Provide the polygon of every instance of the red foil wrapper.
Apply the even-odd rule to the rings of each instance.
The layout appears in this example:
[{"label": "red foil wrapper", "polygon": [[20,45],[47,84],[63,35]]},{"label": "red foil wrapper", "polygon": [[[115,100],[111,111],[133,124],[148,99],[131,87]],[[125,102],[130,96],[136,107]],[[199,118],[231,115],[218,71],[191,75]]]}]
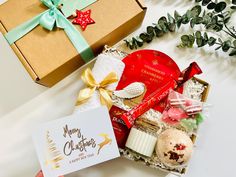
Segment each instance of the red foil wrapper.
[{"label": "red foil wrapper", "polygon": [[122,121],[121,116],[127,112],[115,106],[112,106],[109,113],[110,115],[111,120],[115,135],[117,143],[120,148],[124,148],[125,146],[126,141],[128,137],[130,131],[127,127],[123,120]]},{"label": "red foil wrapper", "polygon": [[182,80],[178,81],[180,82],[179,85],[179,86],[181,85],[193,77],[195,76],[193,75],[201,74],[202,72],[201,68],[200,68],[196,62],[192,62],[188,68],[187,68],[182,72],[180,77],[182,77]]}]

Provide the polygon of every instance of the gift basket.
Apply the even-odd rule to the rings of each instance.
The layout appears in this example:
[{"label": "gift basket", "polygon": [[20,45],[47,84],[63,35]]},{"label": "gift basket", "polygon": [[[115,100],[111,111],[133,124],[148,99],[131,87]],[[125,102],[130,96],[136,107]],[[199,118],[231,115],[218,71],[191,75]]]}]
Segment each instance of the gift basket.
[{"label": "gift basket", "polygon": [[[129,71],[138,73],[132,68],[133,66],[128,64],[128,72],[124,71],[123,75],[117,88],[112,97],[114,105],[110,110],[111,119],[121,155],[126,158],[143,164],[149,167],[166,171],[178,175],[184,174],[186,171],[187,165],[192,153],[194,144],[196,140],[199,125],[200,125],[206,115],[207,107],[206,102],[210,86],[207,82],[192,76],[183,76],[182,80],[186,79],[186,82],[174,89],[168,90],[168,94],[167,98],[156,105],[154,104],[152,107],[148,106],[152,97],[155,96],[156,88],[152,88],[152,85],[155,84],[155,78],[157,85],[161,79],[163,79],[152,73],[153,69],[146,62],[143,66],[147,70],[141,69],[141,73],[145,73],[133,78]],[[105,47],[104,54],[125,60],[127,59],[128,54],[125,53],[114,48]],[[131,128],[127,128],[127,123],[125,122],[124,115],[129,115],[126,113],[134,114],[140,111],[139,107],[143,107],[146,111],[142,115],[140,112],[133,123]],[[149,81],[144,80],[147,84],[140,82],[139,76],[144,77],[144,74],[155,77],[149,86]],[[171,66],[172,60],[168,59],[167,63],[162,64],[166,66]],[[154,67],[161,62],[160,60],[154,61]],[[125,77],[129,75],[131,75],[132,79],[128,81]],[[148,92],[152,92],[145,99],[145,96]],[[160,87],[161,93],[158,97],[162,96],[163,91]],[[147,109],[145,107],[145,100],[149,99],[146,105]],[[191,74],[191,69],[183,72],[189,72]],[[175,66],[172,67],[176,73]],[[126,69],[127,67],[127,60],[126,62]],[[187,79],[183,77],[190,77]],[[158,56],[160,54],[154,54]]]}]

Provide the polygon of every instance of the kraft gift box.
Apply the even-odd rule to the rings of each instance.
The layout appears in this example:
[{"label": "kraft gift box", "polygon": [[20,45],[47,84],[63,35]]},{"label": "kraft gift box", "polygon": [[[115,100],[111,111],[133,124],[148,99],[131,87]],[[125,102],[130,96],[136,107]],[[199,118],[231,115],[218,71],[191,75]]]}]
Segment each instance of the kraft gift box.
[{"label": "kraft gift box", "polygon": [[[11,46],[14,51],[34,81],[44,86],[51,87],[81,66],[85,64],[85,63],[80,56],[65,33],[64,30],[56,28],[51,31],[46,30],[40,26],[38,26],[13,44]],[[91,17],[96,23],[88,26],[84,32],[79,25],[75,25],[77,29],[85,39],[93,51],[95,55],[101,52],[105,44],[112,45],[114,44],[136,29],[141,23],[145,15],[146,9],[141,0],[98,0],[81,11],[85,11],[91,9]],[[0,31],[4,34],[48,9],[47,7],[38,0],[9,0],[0,6]]]}]

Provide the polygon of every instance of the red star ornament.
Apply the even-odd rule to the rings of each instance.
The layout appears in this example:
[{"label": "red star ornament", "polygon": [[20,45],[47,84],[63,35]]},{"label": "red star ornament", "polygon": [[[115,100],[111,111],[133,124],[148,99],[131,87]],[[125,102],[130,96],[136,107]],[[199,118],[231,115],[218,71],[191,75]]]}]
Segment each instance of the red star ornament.
[{"label": "red star ornament", "polygon": [[88,10],[84,12],[77,10],[76,11],[77,17],[71,22],[74,24],[79,24],[84,32],[85,28],[86,30],[87,25],[92,24],[96,23],[95,22],[90,16],[91,14],[91,10]]}]

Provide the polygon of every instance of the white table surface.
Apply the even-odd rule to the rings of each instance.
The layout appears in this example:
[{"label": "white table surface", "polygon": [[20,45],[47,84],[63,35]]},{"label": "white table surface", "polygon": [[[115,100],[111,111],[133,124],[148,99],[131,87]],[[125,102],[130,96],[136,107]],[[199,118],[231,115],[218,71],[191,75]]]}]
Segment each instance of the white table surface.
[{"label": "white table surface", "polygon": [[[7,44],[2,36],[0,36],[0,143],[0,177],[33,177],[40,168],[31,139],[31,133],[35,127],[41,123],[56,119],[72,113],[74,103],[79,89],[83,85],[79,79],[80,69],[52,88],[45,88],[34,83],[22,66],[15,55]],[[179,40],[179,35],[175,34],[171,34],[163,38],[154,40],[151,44],[144,46],[145,48],[161,50],[171,56],[179,65],[182,70],[194,60],[198,62],[204,73],[200,77],[211,84],[211,88],[208,101],[213,105],[210,111],[211,115],[201,126],[195,152],[189,166],[186,177],[235,177],[234,168],[235,168],[236,148],[236,117],[235,101],[236,97],[236,63],[226,55],[218,54],[216,55],[212,49],[197,49],[197,48],[185,50],[176,48]],[[158,177],[165,177],[167,174],[124,159],[117,159],[78,172],[68,176],[75,177],[83,176],[94,177],[105,177],[109,176],[114,177],[122,176],[127,177],[133,176]],[[191,2],[187,0],[146,0],[146,3],[149,8],[143,25],[133,34],[137,34],[145,29],[145,26],[154,22],[161,16],[176,9],[181,13],[191,6]],[[179,31],[183,32],[183,28]]]}]

